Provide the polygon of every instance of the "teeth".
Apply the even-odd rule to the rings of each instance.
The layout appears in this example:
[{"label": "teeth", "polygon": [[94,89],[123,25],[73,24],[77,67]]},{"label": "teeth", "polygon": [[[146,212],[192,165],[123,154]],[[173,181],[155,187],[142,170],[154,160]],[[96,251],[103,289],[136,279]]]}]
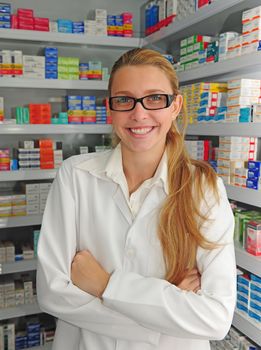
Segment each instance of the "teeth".
[{"label": "teeth", "polygon": [[137,134],[145,134],[152,130],[152,127],[148,128],[137,128],[139,129],[132,128],[130,129],[132,133]]}]

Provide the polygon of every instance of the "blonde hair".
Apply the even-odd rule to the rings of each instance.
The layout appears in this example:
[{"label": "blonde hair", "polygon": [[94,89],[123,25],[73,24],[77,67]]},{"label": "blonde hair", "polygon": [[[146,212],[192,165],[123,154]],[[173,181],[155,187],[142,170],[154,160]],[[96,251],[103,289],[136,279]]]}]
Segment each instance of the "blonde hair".
[{"label": "blonde hair", "polygon": [[[207,241],[200,232],[200,228],[207,218],[200,213],[200,205],[204,199],[203,186],[203,181],[218,199],[217,190],[217,178],[215,173],[211,167],[205,162],[191,159],[188,154],[184,145],[184,140],[187,123],[187,117],[183,108],[180,132],[175,122],[168,132],[166,139],[166,145],[168,160],[168,185],[169,193],[160,212],[158,231],[158,235],[161,243],[166,269],[166,275],[165,277],[168,281],[177,285],[183,280],[187,271],[195,267],[196,255],[197,246],[208,249],[213,249],[216,245],[212,242]],[[115,63],[112,69],[109,84],[109,94],[111,94],[111,90],[114,77],[117,70],[124,66],[147,65],[156,66],[164,72],[170,81],[173,90],[173,94],[179,94],[177,76],[171,64],[159,53],[153,50],[137,48],[124,53]],[[116,135],[115,143],[120,142]]]}]

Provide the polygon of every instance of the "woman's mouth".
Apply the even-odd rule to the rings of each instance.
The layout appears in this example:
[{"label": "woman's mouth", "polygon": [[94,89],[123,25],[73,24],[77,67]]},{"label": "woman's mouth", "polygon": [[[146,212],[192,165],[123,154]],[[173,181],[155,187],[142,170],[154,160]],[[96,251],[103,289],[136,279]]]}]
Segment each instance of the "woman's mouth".
[{"label": "woman's mouth", "polygon": [[139,127],[141,128],[129,128],[129,129],[131,132],[132,133],[136,135],[144,135],[149,133],[154,127],[141,127],[143,128]]}]

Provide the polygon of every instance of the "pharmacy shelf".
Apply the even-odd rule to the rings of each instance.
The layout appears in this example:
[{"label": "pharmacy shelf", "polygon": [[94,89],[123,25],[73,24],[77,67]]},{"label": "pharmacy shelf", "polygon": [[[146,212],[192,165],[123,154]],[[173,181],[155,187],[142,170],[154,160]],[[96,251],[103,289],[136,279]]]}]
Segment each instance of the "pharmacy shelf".
[{"label": "pharmacy shelf", "polygon": [[44,124],[38,125],[34,124],[28,125],[6,124],[0,124],[0,135],[2,134],[6,135],[7,134],[83,134],[81,133],[88,134],[107,134],[112,132],[112,128],[110,124],[105,125],[101,124],[89,124],[91,125],[83,124],[60,125],[48,124]]},{"label": "pharmacy shelf", "polygon": [[261,328],[256,322],[251,319],[246,315],[238,311],[235,311],[234,314],[233,321],[233,325],[240,331],[260,346],[261,344]]},{"label": "pharmacy shelf", "polygon": [[4,320],[13,318],[20,317],[42,313],[42,312],[37,303],[33,303],[35,304],[18,305],[20,306],[14,307],[1,309],[0,318],[0,320]]},{"label": "pharmacy shelf", "polygon": [[235,24],[241,23],[242,11],[260,5],[260,0],[218,0],[209,5],[186,17],[179,20],[175,20],[169,25],[143,39],[142,46],[151,46],[161,44],[167,52],[172,52],[175,46],[179,40],[190,36],[196,34],[215,36],[219,33],[231,30]]},{"label": "pharmacy shelf", "polygon": [[205,78],[216,78],[220,76],[224,79],[224,74],[230,74],[234,72],[239,72],[243,70],[247,70],[248,69],[252,71],[256,68],[256,66],[261,65],[261,52],[255,52],[253,53],[240,56],[233,58],[227,59],[219,62],[199,65],[198,67],[191,69],[187,71],[177,73],[180,83],[183,84],[191,82],[195,82],[201,80]]},{"label": "pharmacy shelf", "polygon": [[39,180],[52,179],[56,176],[57,170],[58,169],[45,170],[29,169],[31,170],[27,170],[7,171],[1,171],[0,174],[0,182],[13,181],[34,180]]},{"label": "pharmacy shelf", "polygon": [[66,90],[70,89],[77,90],[99,90],[106,91],[109,82],[100,80],[73,80],[51,79],[37,79],[15,78],[10,78],[0,77],[0,88],[21,88],[44,89],[59,89]]},{"label": "pharmacy shelf", "polygon": [[25,350],[51,350],[52,348],[53,342],[49,342],[44,345],[35,347],[26,348]]},{"label": "pharmacy shelf", "polygon": [[255,256],[248,253],[245,249],[241,247],[239,243],[236,242],[235,245],[236,261],[238,266],[260,277],[261,277],[261,257]]},{"label": "pharmacy shelf", "polygon": [[0,220],[0,229],[3,228],[21,227],[26,226],[41,225],[42,219],[42,215],[29,215],[27,216],[7,217],[1,217]]},{"label": "pharmacy shelf", "polygon": [[31,42],[54,44],[57,44],[73,46],[90,46],[101,47],[120,48],[124,48],[129,49],[141,46],[142,39],[138,38],[133,38],[106,36],[102,36],[82,34],[58,33],[26,30],[4,29],[0,29],[0,39],[8,41],[10,40],[14,41]]},{"label": "pharmacy shelf", "polygon": [[227,193],[229,199],[234,200],[248,204],[254,206],[261,207],[261,191],[256,190],[252,189],[239,187],[240,186],[225,185]]},{"label": "pharmacy shelf", "polygon": [[0,263],[0,274],[9,274],[14,273],[27,271],[31,271],[36,270],[37,266],[37,259],[32,259],[28,260],[24,260],[16,262]]},{"label": "pharmacy shelf", "polygon": [[193,124],[189,124],[186,132],[187,135],[196,135],[219,136],[233,136],[250,137],[248,136],[256,137],[260,137],[261,133],[261,123],[210,123],[200,122],[202,123]]}]

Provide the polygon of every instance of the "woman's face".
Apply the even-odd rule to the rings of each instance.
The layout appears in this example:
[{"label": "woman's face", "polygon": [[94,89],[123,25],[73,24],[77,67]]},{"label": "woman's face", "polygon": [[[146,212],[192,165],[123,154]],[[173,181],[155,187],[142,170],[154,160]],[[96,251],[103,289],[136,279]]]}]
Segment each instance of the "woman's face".
[{"label": "woman's face", "polygon": [[[155,155],[163,152],[166,140],[166,136],[171,126],[172,122],[177,116],[180,111],[182,103],[182,98],[179,94],[168,108],[156,110],[146,110],[139,101],[133,110],[129,111],[111,111],[112,118],[114,129],[121,141],[123,151],[127,150],[131,152],[156,152]],[[154,66],[143,65],[137,66],[126,66],[119,69],[115,74],[112,85],[111,92],[111,96],[127,96],[137,98],[153,94],[168,94],[172,95],[173,91],[170,83],[166,75],[161,69]]]}]

